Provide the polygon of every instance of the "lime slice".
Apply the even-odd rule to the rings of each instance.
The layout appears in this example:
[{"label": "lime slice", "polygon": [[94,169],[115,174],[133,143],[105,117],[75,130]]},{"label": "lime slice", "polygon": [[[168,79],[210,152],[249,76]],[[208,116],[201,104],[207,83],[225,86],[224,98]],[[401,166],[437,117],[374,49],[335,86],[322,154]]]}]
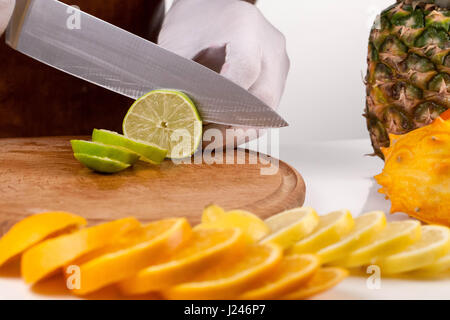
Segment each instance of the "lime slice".
[{"label": "lime slice", "polygon": [[88,168],[94,171],[102,173],[116,173],[124,170],[130,167],[132,165],[118,161],[106,158],[84,154],[78,154],[74,154],[75,158]]},{"label": "lime slice", "polygon": [[157,90],[151,92],[137,100],[132,106],[125,117],[123,124],[123,131],[126,137],[145,143],[155,144],[163,148],[168,150],[168,157],[174,159],[180,159],[189,157],[193,155],[199,147],[202,137],[202,121],[198,112],[193,102],[183,93],[171,90]]},{"label": "lime slice", "polygon": [[72,140],[71,142],[73,150],[75,154],[83,154],[93,156],[100,158],[105,158],[121,162],[125,164],[134,165],[138,160],[140,156],[136,153],[120,147],[106,145],[101,143],[93,142],[78,140]]},{"label": "lime slice", "polygon": [[92,141],[102,143],[108,145],[116,146],[125,148],[140,155],[142,160],[154,164],[159,164],[163,162],[166,156],[168,151],[161,148],[156,145],[152,144],[138,142],[112,131],[94,129],[92,137]]}]

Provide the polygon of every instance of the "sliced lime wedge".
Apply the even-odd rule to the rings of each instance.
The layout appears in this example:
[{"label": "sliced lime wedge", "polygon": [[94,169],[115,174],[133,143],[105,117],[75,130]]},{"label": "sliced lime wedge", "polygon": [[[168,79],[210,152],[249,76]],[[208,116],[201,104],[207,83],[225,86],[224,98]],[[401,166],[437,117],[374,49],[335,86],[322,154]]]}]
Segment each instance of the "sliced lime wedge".
[{"label": "sliced lime wedge", "polygon": [[125,170],[138,161],[139,157],[137,153],[133,152],[121,147],[111,146],[99,143],[79,140],[72,140],[71,143],[75,158],[88,168],[95,171],[103,173],[116,173]]},{"label": "sliced lime wedge", "polygon": [[126,169],[132,165],[118,161],[107,158],[84,154],[76,153],[73,156],[85,166],[90,169],[97,172],[104,173],[117,173]]},{"label": "sliced lime wedge", "polygon": [[170,90],[157,90],[151,92],[137,100],[130,109],[124,120],[123,129],[125,136],[140,142],[157,145],[164,149],[168,150],[167,157],[175,159],[180,159],[189,157],[193,155],[199,147],[202,137],[202,121],[198,112],[194,104],[188,96],[181,92]]},{"label": "sliced lime wedge", "polygon": [[102,143],[108,145],[116,146],[125,148],[140,155],[141,160],[154,164],[159,164],[163,162],[168,152],[167,150],[163,149],[156,145],[137,141],[128,138],[115,132],[110,131],[106,130],[102,130],[94,129],[92,139],[95,142]]},{"label": "sliced lime wedge", "polygon": [[98,157],[102,158],[106,158],[117,161],[127,164],[132,165],[136,163],[139,159],[139,155],[136,153],[128,150],[124,148],[115,146],[111,146],[104,144],[96,142],[85,141],[79,140],[72,140],[71,142],[73,150],[75,154],[84,154]]}]

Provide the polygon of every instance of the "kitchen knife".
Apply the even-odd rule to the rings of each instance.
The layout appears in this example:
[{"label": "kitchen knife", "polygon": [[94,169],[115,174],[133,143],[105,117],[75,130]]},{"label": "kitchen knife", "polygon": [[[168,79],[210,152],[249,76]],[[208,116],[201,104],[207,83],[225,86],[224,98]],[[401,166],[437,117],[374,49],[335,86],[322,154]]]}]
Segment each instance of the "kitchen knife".
[{"label": "kitchen knife", "polygon": [[[33,58],[60,70],[123,95],[136,99],[152,90],[163,88],[175,89],[187,93],[195,102],[204,121],[228,125],[264,128],[275,128],[289,125],[279,115],[263,102],[242,88],[218,74],[195,62],[184,58],[162,48],[155,44],[81,11],[56,0],[16,0],[16,6],[6,34],[6,42],[13,48]],[[79,25],[73,23],[74,17],[78,18]]]}]

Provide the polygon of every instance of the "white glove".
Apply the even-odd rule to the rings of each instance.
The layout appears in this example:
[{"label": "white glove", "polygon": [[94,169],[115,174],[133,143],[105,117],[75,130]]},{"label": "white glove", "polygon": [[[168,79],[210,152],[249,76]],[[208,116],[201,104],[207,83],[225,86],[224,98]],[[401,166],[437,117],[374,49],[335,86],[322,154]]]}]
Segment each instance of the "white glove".
[{"label": "white glove", "polygon": [[[284,36],[272,25],[265,18],[255,6],[241,0],[176,0],[165,19],[159,38],[159,45],[186,58],[192,59],[216,71],[252,93],[274,109],[278,108],[285,86],[290,64],[286,49],[286,42]],[[210,125],[205,129],[216,128],[224,131],[225,127],[221,126]],[[246,142],[241,139],[237,139],[237,145]],[[256,138],[247,136],[246,140]],[[229,145],[231,141],[225,141]]]},{"label": "white glove", "polygon": [[2,35],[6,28],[8,24],[15,6],[15,0],[0,0],[0,35]]}]

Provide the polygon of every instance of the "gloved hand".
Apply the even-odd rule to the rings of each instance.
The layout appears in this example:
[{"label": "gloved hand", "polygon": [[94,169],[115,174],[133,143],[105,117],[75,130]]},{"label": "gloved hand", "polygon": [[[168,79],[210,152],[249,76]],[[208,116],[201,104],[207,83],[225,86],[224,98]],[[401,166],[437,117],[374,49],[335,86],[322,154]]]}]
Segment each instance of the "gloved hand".
[{"label": "gloved hand", "polygon": [[15,0],[0,0],[0,35],[2,35],[6,28],[8,24],[15,6]]},{"label": "gloved hand", "polygon": [[[290,64],[286,49],[285,37],[272,25],[265,18],[255,6],[241,0],[176,0],[165,19],[159,38],[159,44],[163,47],[186,58],[194,60],[220,73],[256,96],[273,108],[277,108],[284,90]],[[224,141],[225,144],[235,143],[239,145],[248,140],[253,139],[257,136],[244,137],[240,134],[236,141]],[[209,125],[205,129],[217,128],[224,133],[227,128],[223,126]]]}]

